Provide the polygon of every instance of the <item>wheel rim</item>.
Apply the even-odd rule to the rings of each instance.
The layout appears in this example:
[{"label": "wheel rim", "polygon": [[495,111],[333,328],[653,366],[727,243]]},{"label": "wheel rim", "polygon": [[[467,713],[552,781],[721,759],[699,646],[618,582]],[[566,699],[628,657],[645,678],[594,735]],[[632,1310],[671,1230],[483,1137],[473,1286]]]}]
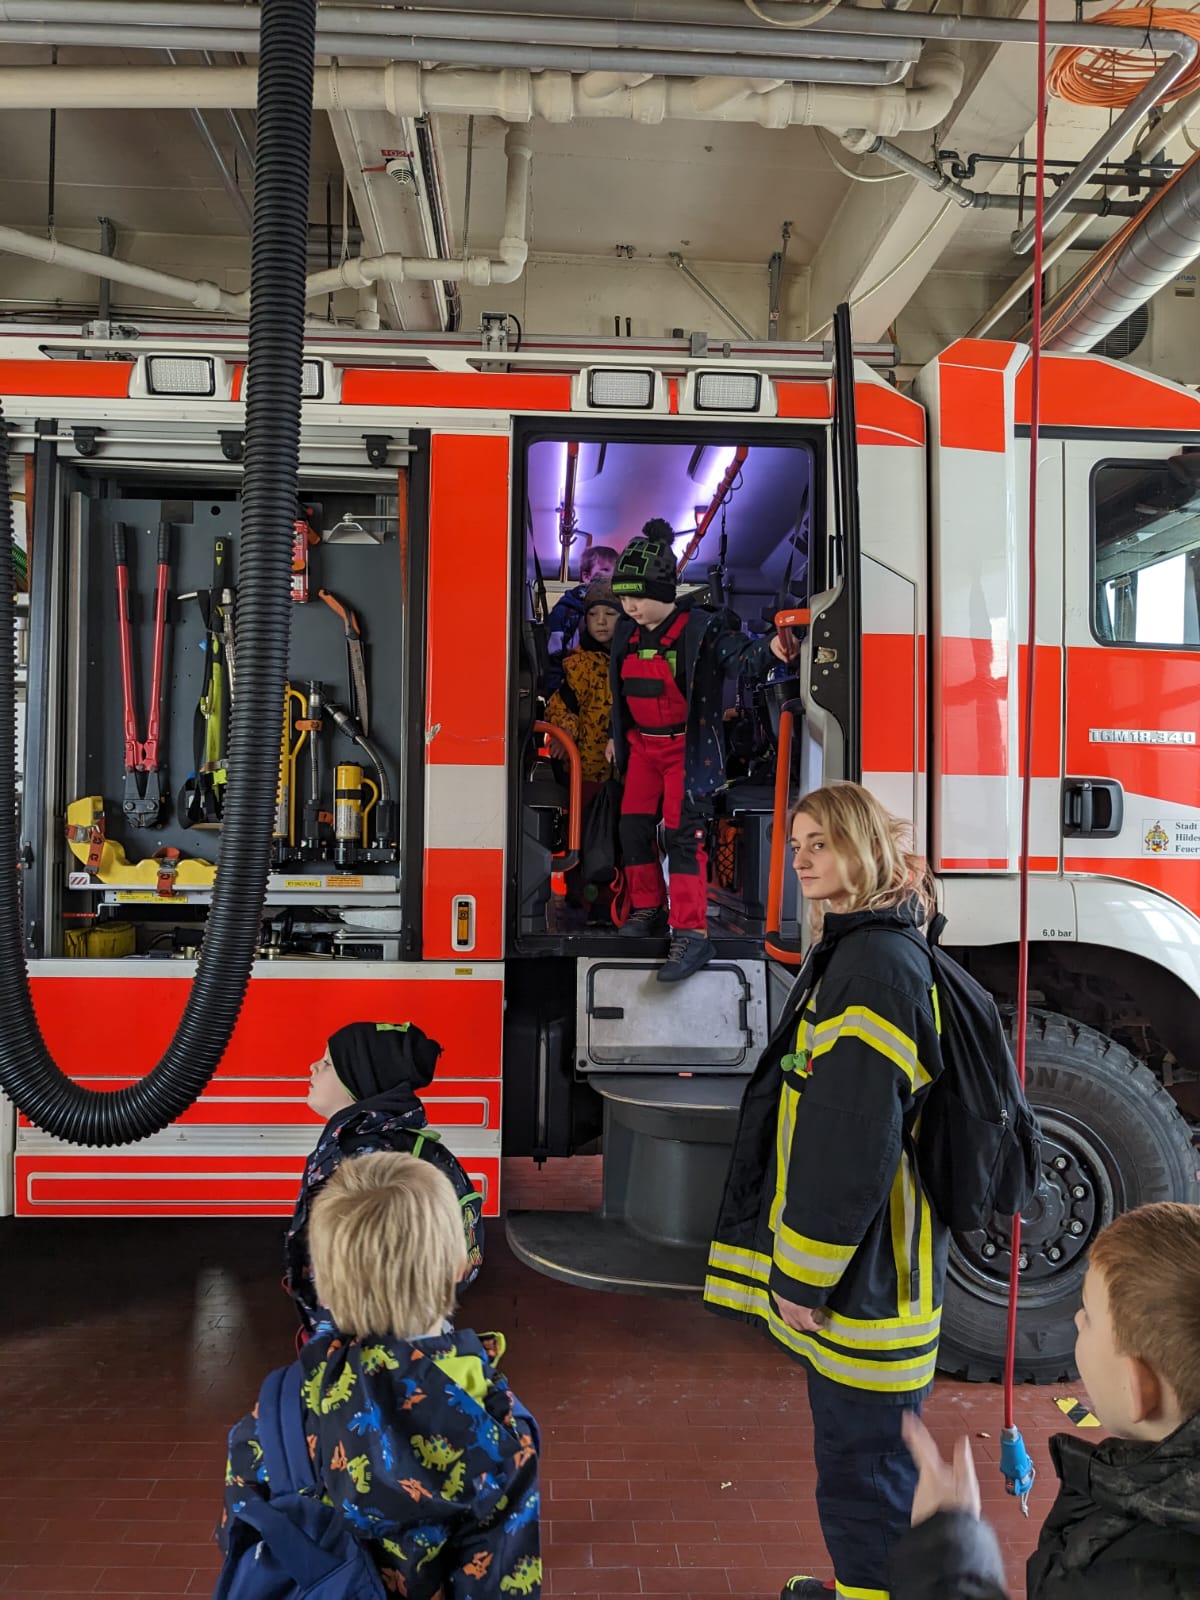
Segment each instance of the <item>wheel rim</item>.
[{"label": "wheel rim", "polygon": [[[1019,1303],[1026,1309],[1058,1301],[1066,1291],[1082,1281],[1086,1255],[1094,1238],[1126,1206],[1125,1191],[1117,1158],[1094,1127],[1087,1126],[1067,1112],[1034,1107],[1042,1130],[1042,1176],[1036,1196],[1023,1214],[1019,1277]],[[1011,1257],[1010,1218],[994,1215],[986,1228],[951,1235],[947,1276],[973,1296],[1000,1306],[1007,1304]]]}]

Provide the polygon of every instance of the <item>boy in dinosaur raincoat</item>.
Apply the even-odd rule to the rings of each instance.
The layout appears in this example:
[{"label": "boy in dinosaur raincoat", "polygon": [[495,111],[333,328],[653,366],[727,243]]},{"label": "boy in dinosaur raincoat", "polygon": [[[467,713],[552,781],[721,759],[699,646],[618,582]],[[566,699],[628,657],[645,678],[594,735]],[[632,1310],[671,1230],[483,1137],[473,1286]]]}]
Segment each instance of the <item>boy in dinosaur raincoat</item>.
[{"label": "boy in dinosaur raincoat", "polygon": [[[443,1332],[464,1267],[464,1239],[457,1198],[447,1176],[413,1155],[374,1152],[340,1165],[313,1203],[308,1235],[317,1292],[339,1330],[320,1331],[303,1348],[305,1426],[312,1462],[327,1499],[367,1544],[389,1593],[411,1600],[488,1600],[541,1594],[537,1427],[493,1366],[503,1342],[463,1330]],[[222,1539],[230,1516],[250,1494],[271,1498],[253,1413],[238,1423],[230,1435]]]}]

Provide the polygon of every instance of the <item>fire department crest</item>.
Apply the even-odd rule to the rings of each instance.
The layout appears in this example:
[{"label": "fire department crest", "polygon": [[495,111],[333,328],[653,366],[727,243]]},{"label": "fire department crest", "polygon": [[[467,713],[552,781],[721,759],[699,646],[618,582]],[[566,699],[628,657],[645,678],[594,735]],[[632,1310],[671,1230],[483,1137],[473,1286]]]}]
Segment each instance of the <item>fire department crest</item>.
[{"label": "fire department crest", "polygon": [[1164,854],[1170,847],[1170,838],[1160,822],[1155,822],[1145,834],[1144,842],[1147,850],[1153,854]]}]

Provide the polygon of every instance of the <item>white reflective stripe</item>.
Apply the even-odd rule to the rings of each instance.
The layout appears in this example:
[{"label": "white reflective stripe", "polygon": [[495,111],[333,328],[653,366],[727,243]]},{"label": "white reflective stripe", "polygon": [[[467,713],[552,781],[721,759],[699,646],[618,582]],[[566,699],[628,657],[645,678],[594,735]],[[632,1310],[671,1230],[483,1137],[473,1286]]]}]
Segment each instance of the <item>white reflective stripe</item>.
[{"label": "white reflective stripe", "polygon": [[851,1347],[882,1349],[896,1349],[918,1346],[939,1336],[941,1315],[939,1310],[934,1316],[914,1321],[899,1317],[894,1323],[855,1327],[833,1313],[827,1313],[828,1321],[822,1326],[822,1336],[830,1342]]},{"label": "white reflective stripe", "polygon": [[723,1266],[766,1283],[769,1278],[770,1260],[762,1254],[714,1241],[710,1247],[709,1264],[715,1267]]},{"label": "white reflective stripe", "polygon": [[858,1038],[882,1054],[902,1071],[915,1090],[932,1081],[929,1073],[920,1062],[914,1041],[876,1012],[862,1006],[851,1006],[837,1016],[821,1022],[814,1032],[813,1059],[828,1052],[843,1038]]},{"label": "white reflective stripe", "polygon": [[471,766],[427,764],[425,772],[425,832],[424,845],[426,849],[504,849],[506,842],[506,768],[504,764]]}]

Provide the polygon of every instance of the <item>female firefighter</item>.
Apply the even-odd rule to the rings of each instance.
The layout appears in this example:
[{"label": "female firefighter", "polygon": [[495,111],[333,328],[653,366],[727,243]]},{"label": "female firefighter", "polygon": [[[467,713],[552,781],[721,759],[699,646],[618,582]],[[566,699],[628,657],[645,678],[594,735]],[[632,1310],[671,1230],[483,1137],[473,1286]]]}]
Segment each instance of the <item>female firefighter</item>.
[{"label": "female firefighter", "polygon": [[929,958],[909,931],[923,922],[933,903],[925,863],[904,849],[905,828],[862,787],[850,783],[818,789],[797,804],[788,823],[794,866],[818,941],[800,973],[784,1014],[746,1089],[706,1280],[705,1301],[714,1310],[761,1326],[805,1366],[814,1430],[818,1512],[835,1582],[795,1576],[782,1589],[783,1600],[836,1596],[886,1600],[891,1551],[908,1524],[917,1475],[902,1440],[902,1415],[918,1412],[934,1378],[946,1257],[947,1232],[933,1213],[913,1169],[911,1132],[930,1085],[941,1072],[938,1012]]}]

